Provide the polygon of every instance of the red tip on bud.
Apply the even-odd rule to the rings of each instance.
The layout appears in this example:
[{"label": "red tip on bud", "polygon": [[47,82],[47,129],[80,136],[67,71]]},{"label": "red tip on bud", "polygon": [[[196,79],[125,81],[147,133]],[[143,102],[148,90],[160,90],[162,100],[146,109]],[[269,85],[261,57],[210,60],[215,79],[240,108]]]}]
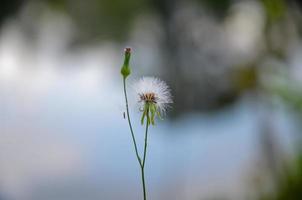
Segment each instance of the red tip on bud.
[{"label": "red tip on bud", "polygon": [[131,53],[131,49],[132,48],[128,47],[124,49],[125,53]]}]

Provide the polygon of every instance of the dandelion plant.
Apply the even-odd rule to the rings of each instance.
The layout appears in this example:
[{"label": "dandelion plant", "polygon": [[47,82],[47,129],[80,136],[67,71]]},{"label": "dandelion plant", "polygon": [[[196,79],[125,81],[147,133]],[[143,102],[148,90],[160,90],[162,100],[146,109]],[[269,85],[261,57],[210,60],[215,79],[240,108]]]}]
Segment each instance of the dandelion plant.
[{"label": "dandelion plant", "polygon": [[144,147],[142,157],[139,155],[138,147],[132,125],[130,117],[128,101],[126,80],[131,73],[131,70],[129,65],[131,54],[131,49],[126,47],[125,52],[124,64],[121,69],[121,73],[123,78],[123,86],[125,99],[126,111],[127,118],[134,147],[136,157],[140,167],[142,183],[143,193],[143,199],[147,200],[146,188],[145,177],[145,165],[147,153],[148,137],[148,131],[150,125],[155,125],[155,118],[163,119],[161,118],[165,113],[167,109],[172,102],[172,98],[171,96],[170,89],[165,82],[157,78],[153,77],[143,77],[136,82],[133,87],[137,95],[138,108],[142,115],[140,121],[143,126],[145,123],[145,130]]}]

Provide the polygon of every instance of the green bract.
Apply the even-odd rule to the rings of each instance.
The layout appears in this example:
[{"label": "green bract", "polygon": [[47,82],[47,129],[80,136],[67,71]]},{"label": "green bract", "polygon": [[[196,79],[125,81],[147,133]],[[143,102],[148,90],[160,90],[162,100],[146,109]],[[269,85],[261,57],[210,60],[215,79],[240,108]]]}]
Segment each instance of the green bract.
[{"label": "green bract", "polygon": [[146,102],[144,106],[144,108],[142,112],[143,112],[141,119],[141,124],[143,125],[146,117],[147,123],[148,125],[153,124],[151,125],[155,125],[155,118],[156,114],[161,120],[161,115],[159,109],[158,111],[157,107],[155,103]]}]

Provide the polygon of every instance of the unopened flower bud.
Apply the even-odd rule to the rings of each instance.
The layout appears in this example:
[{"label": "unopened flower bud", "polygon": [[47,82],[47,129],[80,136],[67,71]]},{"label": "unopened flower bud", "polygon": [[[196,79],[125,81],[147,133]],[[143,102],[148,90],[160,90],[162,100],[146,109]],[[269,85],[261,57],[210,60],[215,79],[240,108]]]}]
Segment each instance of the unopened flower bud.
[{"label": "unopened flower bud", "polygon": [[125,47],[124,53],[125,51],[124,63],[121,69],[121,73],[124,79],[126,79],[128,75],[129,76],[131,72],[129,65],[129,63],[131,55],[131,48],[127,47],[126,49]]}]

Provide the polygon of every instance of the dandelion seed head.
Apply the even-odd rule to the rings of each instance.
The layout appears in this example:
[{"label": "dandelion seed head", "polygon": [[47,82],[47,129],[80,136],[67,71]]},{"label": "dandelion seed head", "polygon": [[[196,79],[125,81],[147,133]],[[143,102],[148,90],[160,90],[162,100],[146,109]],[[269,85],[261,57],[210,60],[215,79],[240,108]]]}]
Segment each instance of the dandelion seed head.
[{"label": "dandelion seed head", "polygon": [[154,77],[143,77],[137,81],[133,86],[133,87],[135,91],[138,96],[138,103],[140,104],[140,108],[142,109],[146,103],[151,103],[155,105],[158,111],[160,111],[163,115],[172,102],[173,103],[171,94],[170,89],[166,83],[158,78]]}]

